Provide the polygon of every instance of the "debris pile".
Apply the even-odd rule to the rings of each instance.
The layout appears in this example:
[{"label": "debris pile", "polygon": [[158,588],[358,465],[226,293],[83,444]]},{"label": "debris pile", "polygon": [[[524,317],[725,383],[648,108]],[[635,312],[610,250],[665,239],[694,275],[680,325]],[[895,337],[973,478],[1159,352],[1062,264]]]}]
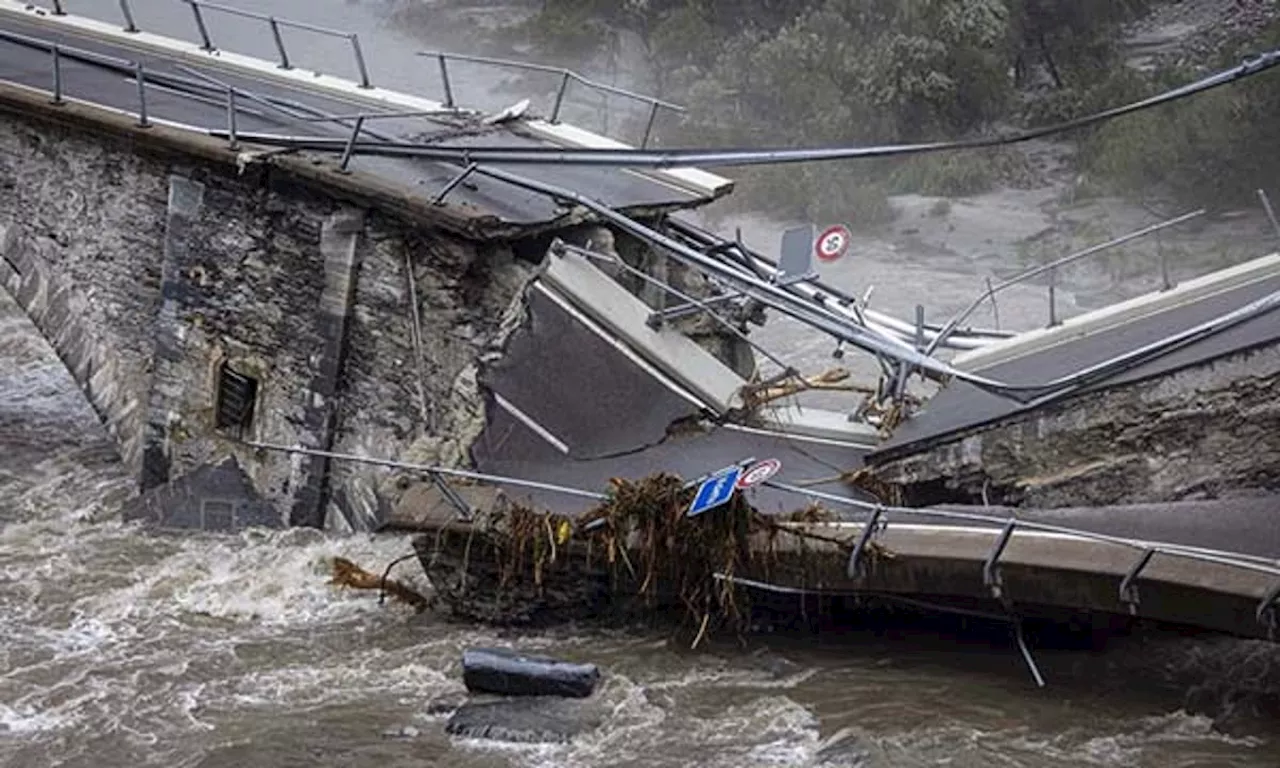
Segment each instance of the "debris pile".
[{"label": "debris pile", "polygon": [[789,584],[818,586],[842,575],[855,537],[832,538],[809,530],[807,524],[833,520],[828,510],[814,504],[789,516],[766,516],[754,508],[740,491],[727,502],[695,517],[687,514],[698,487],[668,473],[635,480],[613,479],[608,499],[577,520],[513,504],[464,525],[455,523],[415,539],[415,548],[438,594],[459,617],[499,624],[549,623],[580,618],[633,620],[673,612],[682,622],[696,627],[695,646],[710,628],[745,629],[750,614],[734,578],[766,581],[776,575]]}]

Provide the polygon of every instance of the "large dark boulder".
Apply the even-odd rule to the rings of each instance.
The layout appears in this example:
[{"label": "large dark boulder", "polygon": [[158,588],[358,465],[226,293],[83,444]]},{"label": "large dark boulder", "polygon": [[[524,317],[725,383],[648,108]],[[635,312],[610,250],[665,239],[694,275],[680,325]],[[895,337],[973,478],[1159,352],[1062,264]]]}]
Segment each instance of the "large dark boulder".
[{"label": "large dark boulder", "polygon": [[495,701],[479,701],[466,703],[454,713],[446,724],[446,732],[460,736],[523,743],[566,743],[576,736],[599,727],[604,719],[599,705],[582,700],[529,696]]},{"label": "large dark boulder", "polygon": [[514,696],[554,696],[583,698],[590,696],[599,680],[600,674],[596,665],[566,662],[548,658],[524,655],[509,649],[467,649],[463,656],[463,673],[464,683],[469,691]]}]

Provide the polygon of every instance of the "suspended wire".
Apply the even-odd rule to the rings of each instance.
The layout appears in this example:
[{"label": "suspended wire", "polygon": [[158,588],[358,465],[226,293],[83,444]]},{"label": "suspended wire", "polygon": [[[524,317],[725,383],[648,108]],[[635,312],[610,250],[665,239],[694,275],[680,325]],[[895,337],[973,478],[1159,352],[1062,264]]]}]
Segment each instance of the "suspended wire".
[{"label": "suspended wire", "polygon": [[[1089,126],[1172,102],[1259,74],[1280,65],[1280,48],[1247,58],[1242,64],[1148,98],[1089,115],[1033,129],[978,138],[907,144],[818,148],[708,149],[693,148],[662,150],[628,149],[567,149],[552,147],[507,147],[499,146],[458,148],[404,141],[378,142],[356,141],[353,148],[356,153],[390,156],[404,156],[451,161],[511,164],[543,164],[654,168],[747,166],[901,156],[953,150],[987,148],[1019,143]],[[283,143],[308,149],[337,151],[347,146],[347,139],[265,134],[240,134],[243,140],[266,144]]]}]

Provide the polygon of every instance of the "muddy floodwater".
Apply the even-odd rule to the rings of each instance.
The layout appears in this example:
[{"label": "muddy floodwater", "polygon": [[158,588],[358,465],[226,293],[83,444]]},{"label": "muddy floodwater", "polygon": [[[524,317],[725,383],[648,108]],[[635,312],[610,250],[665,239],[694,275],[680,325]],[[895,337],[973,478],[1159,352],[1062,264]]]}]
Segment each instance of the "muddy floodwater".
[{"label": "muddy floodwater", "polygon": [[[330,559],[338,554],[375,569],[410,550],[404,537],[330,536],[309,529],[225,536],[151,533],[117,521],[111,505],[127,487],[107,437],[58,361],[7,297],[0,299],[0,763],[8,768],[59,766],[126,767],[447,766],[936,766],[1280,766],[1279,652],[1267,644],[1163,634],[1119,641],[1105,651],[1039,649],[1037,657],[1051,685],[1037,691],[1005,637],[898,627],[890,631],[752,638],[746,648],[724,640],[693,653],[659,633],[573,630],[513,634],[450,623],[326,585]],[[596,696],[602,725],[567,745],[510,745],[449,736],[443,728],[450,709],[461,697],[460,651],[472,645],[497,645],[598,663],[606,673]],[[413,562],[400,566],[405,578],[418,579]]]},{"label": "muddy floodwater", "polygon": [[[1039,648],[1036,654],[1049,685],[1038,690],[1007,639],[988,633],[899,626],[855,632],[752,637],[744,647],[724,638],[693,652],[658,632],[575,629],[513,633],[451,623],[327,585],[330,560],[339,554],[373,570],[410,551],[405,537],[334,536],[306,529],[224,536],[151,533],[120,522],[114,507],[129,488],[108,437],[50,349],[8,298],[0,295],[0,767],[141,768],[499,766],[779,766],[1280,767],[1280,651],[1269,644],[1156,632],[1116,640],[1103,649]],[[473,645],[510,647],[600,664],[600,727],[566,745],[516,745],[453,737],[443,730],[450,708],[462,698],[460,652]],[[981,283],[979,276],[873,252],[868,244],[846,268],[850,291],[878,285],[874,306],[910,318],[916,301],[927,296],[931,320],[962,307]],[[259,4],[277,12],[374,35],[385,3],[298,0]],[[830,360],[830,344],[777,324],[760,338],[814,366]],[[1027,327],[1044,317],[1043,290],[1012,291],[1000,307],[1005,325]],[[373,58],[407,63],[395,71],[400,85],[411,80],[412,46],[389,37],[369,49]],[[175,30],[189,18],[179,3],[134,1],[136,15],[155,14]],[[119,10],[115,1],[79,4],[106,19]],[[396,574],[422,584],[415,563],[407,562]],[[776,243],[777,229],[745,235]]]}]

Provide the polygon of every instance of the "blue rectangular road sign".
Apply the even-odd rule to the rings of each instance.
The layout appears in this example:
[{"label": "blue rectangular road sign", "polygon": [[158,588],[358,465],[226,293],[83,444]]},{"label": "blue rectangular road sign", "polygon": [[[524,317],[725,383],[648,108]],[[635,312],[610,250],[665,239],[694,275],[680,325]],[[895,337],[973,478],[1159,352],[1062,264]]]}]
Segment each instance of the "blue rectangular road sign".
[{"label": "blue rectangular road sign", "polygon": [[689,518],[703,513],[728,501],[732,496],[742,470],[741,466],[735,466],[722,471],[702,482],[687,512]]}]

